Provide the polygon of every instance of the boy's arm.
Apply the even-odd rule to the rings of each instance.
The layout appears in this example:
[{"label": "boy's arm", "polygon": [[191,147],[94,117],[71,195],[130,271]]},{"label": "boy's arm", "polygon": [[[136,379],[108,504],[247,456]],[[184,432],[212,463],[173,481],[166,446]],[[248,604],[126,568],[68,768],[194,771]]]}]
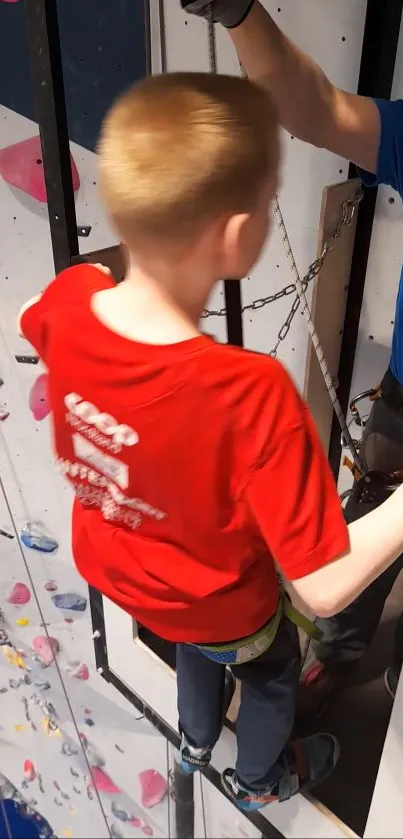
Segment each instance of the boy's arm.
[{"label": "boy's arm", "polygon": [[278,367],[276,381],[272,385],[255,436],[260,435],[263,426],[266,430],[266,444],[261,457],[251,472],[242,492],[252,517],[280,570],[310,609],[321,617],[327,617],[340,611],[348,605],[403,552],[403,487],[398,490],[380,507],[347,527],[334,481],[311,416],[285,371]]},{"label": "boy's arm", "polygon": [[[376,173],[380,134],[380,121],[378,109],[372,100],[345,92],[335,87],[316,63],[285,36],[259,2],[251,3],[246,0],[216,0],[212,5],[216,20],[227,26],[242,65],[248,77],[263,86],[269,93],[276,106],[280,124],[293,135],[315,146],[325,148],[355,163],[366,171]],[[207,16],[209,3],[204,0],[182,2],[182,6],[189,12]]]},{"label": "boy's arm", "polygon": [[294,582],[293,585],[298,595],[321,617],[328,617],[338,613],[348,605],[403,553],[403,484],[381,506],[349,525],[350,548],[339,558],[315,572]]},{"label": "boy's arm", "polygon": [[[67,280],[64,272],[49,285],[45,291],[28,300],[21,308],[17,318],[17,331],[20,337],[26,338],[37,351],[43,360],[45,360],[46,342],[46,338],[45,315],[52,303],[59,298],[66,288],[64,284]],[[111,272],[109,268],[97,262],[91,266],[96,268],[104,274],[111,276]]]}]

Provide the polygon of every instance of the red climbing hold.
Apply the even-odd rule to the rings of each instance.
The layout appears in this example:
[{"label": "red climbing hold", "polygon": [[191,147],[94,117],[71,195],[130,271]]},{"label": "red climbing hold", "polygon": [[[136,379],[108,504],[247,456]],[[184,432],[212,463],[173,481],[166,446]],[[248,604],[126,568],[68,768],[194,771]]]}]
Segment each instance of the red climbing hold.
[{"label": "red climbing hold", "polygon": [[[44,173],[42,162],[42,152],[39,135],[6,147],[0,150],[0,174],[9,185],[16,187],[40,202],[46,203],[47,201]],[[80,185],[80,180],[77,168],[71,156],[72,175],[74,192],[78,190]]]},{"label": "red climbing hold", "polygon": [[34,780],[36,776],[36,773],[34,765],[32,761],[28,759],[24,761],[24,777],[30,782]]},{"label": "red climbing hold", "polygon": [[18,0],[1,0],[1,2],[10,3],[10,4],[12,3],[16,3],[20,1]]},{"label": "red climbing hold", "polygon": [[47,417],[50,412],[50,408],[48,388],[48,374],[42,374],[37,377],[31,389],[29,395],[29,406],[35,421],[41,421]]},{"label": "red climbing hold", "polygon": [[146,808],[152,808],[161,802],[166,796],[168,789],[168,784],[165,778],[157,771],[153,769],[149,769],[139,773],[139,778],[142,790],[141,799],[142,806]]},{"label": "red climbing hold", "polygon": [[95,766],[91,766],[91,772],[93,785],[98,791],[106,793],[113,794],[120,793],[121,791],[114,783],[110,777],[100,768]]}]

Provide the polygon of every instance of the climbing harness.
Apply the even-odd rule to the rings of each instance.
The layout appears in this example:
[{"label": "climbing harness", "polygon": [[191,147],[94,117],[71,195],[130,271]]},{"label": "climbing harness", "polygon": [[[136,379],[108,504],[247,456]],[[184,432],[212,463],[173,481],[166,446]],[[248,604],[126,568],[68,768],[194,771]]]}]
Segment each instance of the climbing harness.
[{"label": "climbing harness", "polygon": [[[357,208],[363,196],[362,190],[358,190],[354,198],[348,200],[343,203],[341,216],[338,224],[323,246],[321,254],[309,267],[305,276],[301,279],[295,260],[277,195],[274,202],[274,214],[294,282],[275,294],[265,298],[261,298],[242,308],[242,312],[250,309],[255,310],[283,297],[296,293],[291,309],[286,320],[279,331],[276,344],[270,354],[275,358],[280,344],[287,336],[294,317],[300,307],[305,320],[332,405],[340,426],[344,443],[350,450],[355,467],[362,473],[364,468],[352,438],[337,395],[333,379],[330,373],[319,338],[315,328],[305,292],[309,284],[320,272],[326,259],[336,240],[340,238],[343,229],[351,225]],[[213,6],[210,2],[208,19],[209,61],[211,73],[217,73],[217,60]],[[217,311],[205,310],[202,317],[221,316],[226,315],[226,308]]]},{"label": "climbing harness", "polygon": [[320,640],[322,634],[318,627],[294,607],[285,593],[281,592],[276,612],[269,622],[257,632],[248,637],[224,644],[212,645],[194,645],[207,657],[218,663],[231,666],[244,664],[257,658],[269,649],[274,642],[282,617],[286,618],[305,632],[309,639]]}]

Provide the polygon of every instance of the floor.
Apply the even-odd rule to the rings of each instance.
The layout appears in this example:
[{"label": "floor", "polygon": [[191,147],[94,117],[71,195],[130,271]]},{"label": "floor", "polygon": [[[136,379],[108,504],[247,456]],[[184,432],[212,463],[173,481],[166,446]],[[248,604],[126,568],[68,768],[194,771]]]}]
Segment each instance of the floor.
[{"label": "floor", "polygon": [[341,745],[341,756],[339,764],[329,781],[316,791],[318,798],[359,835],[363,835],[382,750],[392,709],[392,701],[385,689],[383,678],[385,669],[389,664],[393,641],[394,624],[403,606],[403,574],[397,581],[387,604],[379,630],[365,659],[358,665],[354,678],[346,689],[333,700],[320,721],[320,728],[331,732],[337,736]]}]

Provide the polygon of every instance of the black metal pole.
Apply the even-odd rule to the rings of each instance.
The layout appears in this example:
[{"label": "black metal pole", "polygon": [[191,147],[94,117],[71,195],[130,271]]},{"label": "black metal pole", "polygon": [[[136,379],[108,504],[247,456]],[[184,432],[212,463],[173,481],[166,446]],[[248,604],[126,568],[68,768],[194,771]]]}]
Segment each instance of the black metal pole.
[{"label": "black metal pole", "polygon": [[[392,88],[403,6],[403,0],[368,0],[358,90],[358,94],[378,98],[390,98]],[[344,413],[347,414],[355,358],[360,318],[377,197],[377,189],[367,189],[359,210],[352,264],[338,374],[339,387],[338,395]],[[341,450],[340,427],[334,416],[329,447],[329,459],[334,474],[337,480],[340,466]],[[356,177],[356,166],[350,165],[349,177]]]},{"label": "black metal pole", "polygon": [[226,280],[224,283],[224,291],[226,310],[226,315],[228,342],[233,345],[243,347],[243,325],[242,310],[241,283],[237,280]]},{"label": "black metal pole", "polygon": [[193,839],[194,835],[194,775],[185,773],[182,769],[179,762],[175,761],[174,772],[174,793],[175,803],[176,839]]},{"label": "black metal pole", "polygon": [[65,269],[79,253],[79,249],[72,177],[63,75],[56,0],[26,0],[25,7],[29,46],[31,71],[42,149],[42,159],[46,186],[50,227],[54,261],[56,272]]}]

